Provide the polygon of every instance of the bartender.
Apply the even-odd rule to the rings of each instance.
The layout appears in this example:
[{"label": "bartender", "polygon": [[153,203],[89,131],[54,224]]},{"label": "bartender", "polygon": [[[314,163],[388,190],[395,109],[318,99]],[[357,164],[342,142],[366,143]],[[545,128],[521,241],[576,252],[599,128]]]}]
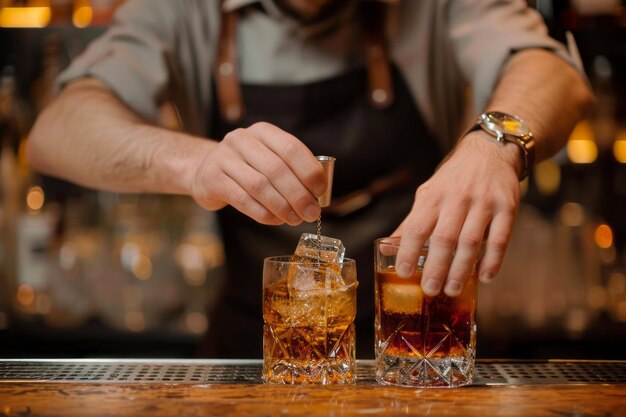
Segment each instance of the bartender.
[{"label": "bartender", "polygon": [[[323,234],[341,239],[358,266],[358,312],[356,323],[360,358],[373,354],[373,239],[391,234],[403,236],[396,267],[400,276],[412,275],[422,245],[430,237],[430,252],[422,273],[424,293],[457,296],[484,240],[486,249],[477,271],[482,282],[490,282],[498,273],[511,233],[520,198],[520,183],[535,163],[557,152],[592,99],[587,84],[566,48],[549,37],[540,16],[521,0],[233,0],[215,1],[130,0],[118,10],[113,25],[60,75],[61,94],[38,118],[29,140],[28,155],[36,170],[90,187],[119,192],[175,193],[191,196],[203,207],[218,214],[227,257],[227,277],[224,291],[213,314],[205,354],[215,357],[261,357],[261,274],[263,257],[291,253],[302,232],[315,232],[314,222],[323,213]],[[322,211],[316,199],[326,188],[324,171],[314,155],[336,156],[332,205]],[[156,126],[159,105],[172,102],[181,116],[182,132]]]}]

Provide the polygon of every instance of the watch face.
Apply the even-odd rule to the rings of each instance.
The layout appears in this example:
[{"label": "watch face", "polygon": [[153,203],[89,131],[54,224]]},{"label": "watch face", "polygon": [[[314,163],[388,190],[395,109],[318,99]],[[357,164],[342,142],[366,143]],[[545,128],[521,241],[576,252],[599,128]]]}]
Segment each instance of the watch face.
[{"label": "watch face", "polygon": [[529,134],[530,131],[526,124],[520,119],[516,117],[502,113],[496,112],[492,112],[483,116],[484,122],[489,125],[490,130],[498,131],[506,135],[511,135],[519,137],[523,137]]}]

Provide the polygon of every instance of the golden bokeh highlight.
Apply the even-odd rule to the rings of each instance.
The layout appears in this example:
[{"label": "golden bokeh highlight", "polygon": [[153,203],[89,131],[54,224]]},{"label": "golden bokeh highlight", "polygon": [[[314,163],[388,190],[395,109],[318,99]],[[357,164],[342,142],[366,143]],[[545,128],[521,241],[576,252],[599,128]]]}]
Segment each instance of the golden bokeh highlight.
[{"label": "golden bokeh highlight", "polygon": [[90,25],[93,19],[93,10],[89,5],[85,5],[76,8],[73,13],[72,18],[72,22],[75,27],[80,28],[84,28]]},{"label": "golden bokeh highlight", "polygon": [[198,334],[203,334],[207,330],[208,326],[208,320],[205,314],[198,312],[191,312],[186,316],[185,321],[186,327],[192,332]]},{"label": "golden bokeh highlight", "polygon": [[[613,154],[616,161],[620,163],[625,163],[626,165],[626,137],[622,139],[620,138],[614,142],[613,147]],[[626,136],[626,134],[623,135]]]},{"label": "golden bokeh highlight", "polygon": [[559,165],[554,160],[550,159],[542,162],[537,165],[534,170],[534,178],[535,184],[539,192],[544,195],[551,195],[558,191],[561,181],[561,170]]},{"label": "golden bokeh highlight", "polygon": [[33,288],[29,285],[23,284],[18,287],[16,298],[19,304],[24,306],[28,306],[32,305],[35,299],[35,294]]},{"label": "golden bokeh highlight", "polygon": [[42,188],[38,186],[34,186],[29,189],[27,193],[26,200],[26,204],[29,211],[34,212],[40,211],[45,202],[45,194]]},{"label": "golden bokeh highlight", "polygon": [[596,229],[594,233],[594,240],[597,246],[604,249],[607,249],[611,247],[613,243],[613,232],[610,226],[606,224],[600,224]]},{"label": "golden bokeh highlight", "polygon": [[132,272],[136,277],[141,280],[145,280],[149,279],[152,274],[153,268],[151,259],[147,256],[142,254],[138,254],[134,260],[132,267]]},{"label": "golden bokeh highlight", "polygon": [[587,164],[592,163],[597,159],[598,151],[594,136],[593,130],[590,121],[586,120],[577,124],[570,136],[566,149],[569,160],[573,163],[580,164]]},{"label": "golden bokeh highlight", "polygon": [[125,316],[125,322],[128,329],[134,332],[139,332],[145,330],[145,321],[144,314],[139,311],[128,311]]},{"label": "golden bokeh highlight", "polygon": [[2,7],[0,10],[0,27],[11,28],[38,28],[45,27],[49,24],[51,17],[51,11],[50,7]]},{"label": "golden bokeh highlight", "polygon": [[588,140],[570,140],[567,145],[567,155],[571,162],[578,164],[588,164],[592,163],[596,160],[598,152],[595,142]]},{"label": "golden bokeh highlight", "polygon": [[559,212],[559,217],[562,223],[566,226],[573,227],[577,227],[582,225],[585,220],[585,212],[583,207],[579,203],[570,202],[563,204]]}]

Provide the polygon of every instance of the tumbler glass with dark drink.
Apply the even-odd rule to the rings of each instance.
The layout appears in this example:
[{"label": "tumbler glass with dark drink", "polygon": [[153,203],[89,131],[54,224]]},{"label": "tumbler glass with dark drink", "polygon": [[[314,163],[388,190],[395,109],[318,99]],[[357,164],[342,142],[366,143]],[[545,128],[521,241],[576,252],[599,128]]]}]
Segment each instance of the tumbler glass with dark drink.
[{"label": "tumbler glass with dark drink", "polygon": [[420,285],[423,265],[428,254],[428,246],[424,247],[414,275],[406,279],[397,276],[395,269],[396,254],[399,247],[400,237],[377,239],[375,243],[375,334],[376,378],[380,383],[425,387],[453,387],[470,383],[474,373],[476,338],[476,321],[477,277],[476,271],[472,271],[463,292],[458,297],[449,297],[442,293],[434,297],[425,296]]},{"label": "tumbler glass with dark drink", "polygon": [[356,313],[356,265],[353,259],[344,258],[341,252],[342,261],[330,261],[298,255],[267,258],[264,263],[263,280],[263,315],[264,321],[263,378],[266,382],[288,384],[330,384],[353,383],[356,379],[355,340],[354,320]]}]

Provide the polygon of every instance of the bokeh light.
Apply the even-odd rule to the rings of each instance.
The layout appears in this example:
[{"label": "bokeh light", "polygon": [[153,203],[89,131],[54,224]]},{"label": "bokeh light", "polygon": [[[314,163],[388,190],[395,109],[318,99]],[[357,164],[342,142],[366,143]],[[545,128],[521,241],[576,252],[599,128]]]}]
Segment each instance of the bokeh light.
[{"label": "bokeh light", "polygon": [[601,248],[606,249],[611,247],[613,243],[613,233],[611,228],[606,224],[600,224],[596,229],[594,233],[594,240],[597,246]]}]

